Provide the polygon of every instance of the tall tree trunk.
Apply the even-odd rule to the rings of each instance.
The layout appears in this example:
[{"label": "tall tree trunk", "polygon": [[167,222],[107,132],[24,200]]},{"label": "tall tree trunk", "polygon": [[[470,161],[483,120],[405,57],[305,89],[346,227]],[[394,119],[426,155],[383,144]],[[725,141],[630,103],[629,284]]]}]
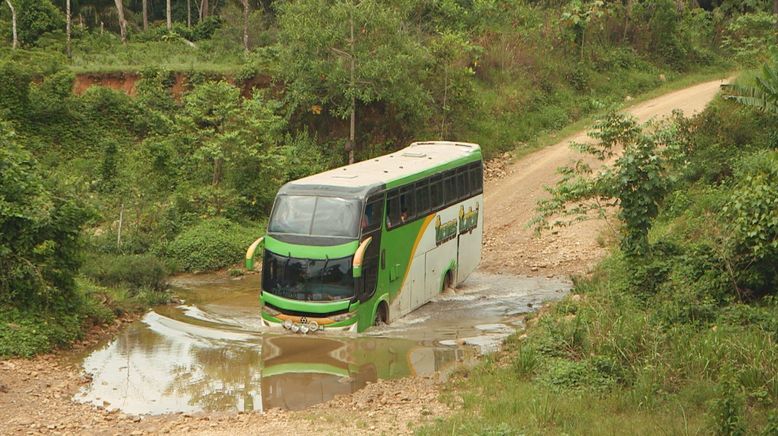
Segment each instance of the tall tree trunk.
[{"label": "tall tree trunk", "polygon": [[627,0],[625,11],[625,16],[624,27],[623,31],[622,42],[626,42],[627,38],[630,21],[632,10],[633,0]]},{"label": "tall tree trunk", "polygon": [[243,5],[243,40],[244,50],[249,53],[249,39],[248,35],[249,15],[249,0],[241,0]]},{"label": "tall tree trunk", "polygon": [[214,163],[212,179],[212,186],[216,187],[219,185],[222,177],[223,159],[224,158],[218,157],[214,159]]},{"label": "tall tree trunk", "polygon": [[191,0],[187,0],[187,28],[191,28]]},{"label": "tall tree trunk", "polygon": [[[124,14],[122,0],[115,0],[115,3],[119,20],[120,32],[121,41],[123,44],[126,43],[126,29],[127,23],[125,19]],[[101,34],[102,32],[102,22],[101,24]]]},{"label": "tall tree trunk", "polygon": [[13,36],[12,48],[15,49],[18,47],[17,23],[16,12],[11,0],[5,0],[11,12],[12,24],[12,38]]},{"label": "tall tree trunk", "polygon": [[166,0],[166,21],[167,29],[168,31],[172,31],[172,0]]},{"label": "tall tree trunk", "polygon": [[66,53],[69,60],[72,56],[71,47],[71,27],[72,23],[71,6],[71,0],[66,0]]},{"label": "tall tree trunk", "polygon": [[355,159],[355,150],[356,146],[355,139],[355,113],[356,109],[355,92],[355,71],[354,32],[353,9],[353,2],[352,4],[350,19],[350,38],[349,42],[350,48],[350,75],[351,97],[350,131],[349,138],[349,164],[353,164]]},{"label": "tall tree trunk", "polygon": [[142,9],[143,27],[144,31],[148,31],[148,0],[142,0]]},{"label": "tall tree trunk", "polygon": [[201,0],[200,7],[200,21],[202,21],[207,17],[209,16],[209,0]]}]

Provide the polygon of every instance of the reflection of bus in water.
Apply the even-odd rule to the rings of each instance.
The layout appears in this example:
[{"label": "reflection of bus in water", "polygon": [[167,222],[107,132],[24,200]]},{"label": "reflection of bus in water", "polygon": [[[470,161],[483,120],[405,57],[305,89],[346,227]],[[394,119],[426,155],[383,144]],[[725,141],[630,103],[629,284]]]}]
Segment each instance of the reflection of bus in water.
[{"label": "reflection of bus in water", "polygon": [[482,159],[480,147],[474,144],[446,142],[421,142],[394,153],[290,182],[279,190],[269,222],[267,235],[254,242],[247,252],[247,267],[251,269],[260,246],[264,246],[260,297],[263,323],[268,326],[282,326],[305,331],[318,328],[361,331],[378,322],[390,322],[423,305],[447,287],[459,285],[480,263],[483,222]]},{"label": "reflection of bus in water", "polygon": [[299,410],[331,399],[336,396],[352,393],[362,388],[368,383],[383,379],[398,378],[411,375],[429,375],[451,367],[464,359],[465,350],[457,348],[442,348],[428,347],[409,340],[365,337],[350,338],[333,336],[268,335],[263,339],[261,377],[262,405],[264,409],[277,408]]}]

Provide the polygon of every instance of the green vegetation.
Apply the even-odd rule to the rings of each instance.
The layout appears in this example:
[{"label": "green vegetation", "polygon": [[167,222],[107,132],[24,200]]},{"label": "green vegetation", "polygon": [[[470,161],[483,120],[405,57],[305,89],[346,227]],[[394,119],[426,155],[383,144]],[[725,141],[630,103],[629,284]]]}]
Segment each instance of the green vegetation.
[{"label": "green vegetation", "polygon": [[621,243],[590,277],[576,279],[574,294],[529,319],[527,331],[510,338],[504,353],[463,374],[448,397],[461,400],[464,408],[453,417],[439,422],[421,433],[526,434],[557,433],[578,434],[629,433],[640,434],[673,433],[776,434],[778,394],[778,209],[778,121],[776,115],[719,98],[702,114],[687,120],[678,114],[661,124],[644,127],[621,115],[609,114],[595,125],[596,144],[576,147],[612,164],[595,170],[580,162],[564,170],[565,178],[551,190],[551,199],[540,204],[537,223],[541,228],[605,214],[607,206],[618,206],[618,224],[612,224]]},{"label": "green vegetation", "polygon": [[[278,187],[284,182],[345,163],[351,150],[358,160],[399,148],[414,139],[438,138],[480,142],[487,156],[516,149],[519,153],[538,146],[537,138],[671,82],[732,69],[729,56],[751,63],[774,36],[767,4],[760,0],[743,7],[727,0],[704,8],[675,2],[527,1],[518,0],[393,2],[370,0],[212,2],[209,8],[187,10],[187,2],[175,1],[168,27],[164,2],[152,2],[144,20],[140,0],[124,0],[120,11],[112,1],[72,1],[71,38],[67,36],[65,0],[12,0],[0,4],[0,117],[3,145],[0,214],[2,226],[0,303],[4,338],[35,330],[39,336],[28,350],[41,351],[80,335],[82,326],[165,297],[165,276],[173,271],[227,268],[239,260],[245,245],[259,235]],[[14,327],[64,323],[64,313],[73,317],[62,335],[45,329]],[[349,140],[351,111],[355,113],[354,141]],[[742,202],[755,201],[744,187]],[[12,338],[8,347],[1,354],[14,354]],[[87,86],[93,80],[110,86]]]}]

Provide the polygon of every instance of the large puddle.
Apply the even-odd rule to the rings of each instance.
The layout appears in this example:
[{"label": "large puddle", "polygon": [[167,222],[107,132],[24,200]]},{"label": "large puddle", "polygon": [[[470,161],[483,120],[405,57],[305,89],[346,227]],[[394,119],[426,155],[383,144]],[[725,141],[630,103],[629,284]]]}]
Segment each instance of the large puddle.
[{"label": "large puddle", "polygon": [[545,302],[561,298],[571,287],[570,282],[558,279],[529,278],[475,273],[455,292],[444,294],[406,317],[391,324],[359,335],[319,334],[305,336],[264,330],[259,323],[257,291],[258,275],[229,279],[213,275],[181,276],[174,280],[174,292],[184,304],[157,307],[122,331],[116,338],[99,346],[83,357],[83,369],[92,376],[92,383],[77,394],[76,400],[132,414],[156,414],[174,412],[263,410],[276,407],[297,410],[355,391],[376,380],[415,375],[443,377],[457,365],[474,361],[479,353],[491,351],[521,323],[522,314],[534,310]]}]

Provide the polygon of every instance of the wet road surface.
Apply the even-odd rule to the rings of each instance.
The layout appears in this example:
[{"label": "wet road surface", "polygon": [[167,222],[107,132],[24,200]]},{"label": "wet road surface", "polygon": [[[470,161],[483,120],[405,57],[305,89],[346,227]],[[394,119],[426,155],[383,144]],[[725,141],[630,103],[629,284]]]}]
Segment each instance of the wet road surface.
[{"label": "wet road surface", "polygon": [[81,356],[84,370],[92,376],[92,383],[76,394],[76,400],[132,414],[156,414],[174,412],[263,410],[276,407],[297,410],[355,391],[373,381],[414,375],[443,377],[456,366],[473,362],[480,353],[495,350],[504,338],[521,325],[522,315],[537,308],[545,302],[560,299],[572,287],[569,281],[551,278],[533,278],[475,273],[458,289],[446,293],[402,319],[359,335],[320,333],[306,336],[265,330],[259,325],[258,275],[232,279],[215,275],[179,276],[173,282],[174,292],[184,303],[155,308],[112,339]]}]

